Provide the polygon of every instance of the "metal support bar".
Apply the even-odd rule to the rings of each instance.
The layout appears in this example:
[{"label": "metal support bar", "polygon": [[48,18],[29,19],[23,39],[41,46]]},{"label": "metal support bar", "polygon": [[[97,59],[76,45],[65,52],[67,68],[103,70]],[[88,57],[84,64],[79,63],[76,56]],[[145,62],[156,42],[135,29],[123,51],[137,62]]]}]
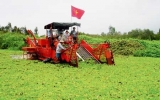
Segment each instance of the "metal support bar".
[{"label": "metal support bar", "polygon": [[76,51],[76,55],[81,59],[82,59],[83,62],[84,60]]}]

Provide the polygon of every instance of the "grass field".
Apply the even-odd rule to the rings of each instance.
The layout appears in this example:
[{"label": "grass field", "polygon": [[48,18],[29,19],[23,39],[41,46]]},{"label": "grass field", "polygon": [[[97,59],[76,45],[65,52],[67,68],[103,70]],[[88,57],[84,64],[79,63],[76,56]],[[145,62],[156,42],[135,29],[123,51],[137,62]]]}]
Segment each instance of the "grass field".
[{"label": "grass field", "polygon": [[141,57],[123,56],[115,55],[115,66],[109,66],[105,64],[100,65],[92,63],[79,62],[79,68],[75,68],[71,67],[67,64],[58,64],[54,65],[49,63],[45,64],[42,62],[35,60],[13,59],[13,55],[18,55],[23,53],[20,51],[0,50],[0,100],[56,100],[54,99],[62,100],[66,100],[70,99],[73,100],[97,100],[114,100],[118,99],[127,100],[160,100],[160,58]]}]

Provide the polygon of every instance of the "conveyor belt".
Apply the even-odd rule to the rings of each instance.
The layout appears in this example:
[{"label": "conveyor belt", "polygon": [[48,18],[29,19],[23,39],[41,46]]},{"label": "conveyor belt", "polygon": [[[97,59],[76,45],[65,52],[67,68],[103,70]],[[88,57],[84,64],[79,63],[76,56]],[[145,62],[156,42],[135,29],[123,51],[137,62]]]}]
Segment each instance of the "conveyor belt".
[{"label": "conveyor belt", "polygon": [[86,49],[80,46],[77,51],[78,54],[85,60],[90,58],[94,60],[95,60],[96,63],[101,63],[95,59]]}]

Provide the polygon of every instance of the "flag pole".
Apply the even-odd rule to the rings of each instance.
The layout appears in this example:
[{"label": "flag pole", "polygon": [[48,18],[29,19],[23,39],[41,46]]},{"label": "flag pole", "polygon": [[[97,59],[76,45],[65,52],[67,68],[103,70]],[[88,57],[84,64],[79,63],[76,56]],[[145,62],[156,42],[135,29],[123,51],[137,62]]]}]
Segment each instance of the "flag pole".
[{"label": "flag pole", "polygon": [[71,23],[72,21],[72,14],[71,16]]},{"label": "flag pole", "polygon": [[[72,4],[71,6],[71,24],[72,22]],[[71,27],[71,32],[72,30],[72,25]]]},{"label": "flag pole", "polygon": [[71,23],[72,21],[72,4],[71,6]]}]

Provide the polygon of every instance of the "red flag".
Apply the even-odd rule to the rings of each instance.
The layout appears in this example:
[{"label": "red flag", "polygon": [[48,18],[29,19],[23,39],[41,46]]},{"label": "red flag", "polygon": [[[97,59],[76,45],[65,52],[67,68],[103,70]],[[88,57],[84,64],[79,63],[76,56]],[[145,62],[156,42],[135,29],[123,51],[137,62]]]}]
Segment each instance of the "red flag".
[{"label": "red flag", "polygon": [[81,19],[81,18],[85,11],[81,9],[77,8],[73,6],[71,6],[71,13],[72,17],[77,17],[75,18]]}]

